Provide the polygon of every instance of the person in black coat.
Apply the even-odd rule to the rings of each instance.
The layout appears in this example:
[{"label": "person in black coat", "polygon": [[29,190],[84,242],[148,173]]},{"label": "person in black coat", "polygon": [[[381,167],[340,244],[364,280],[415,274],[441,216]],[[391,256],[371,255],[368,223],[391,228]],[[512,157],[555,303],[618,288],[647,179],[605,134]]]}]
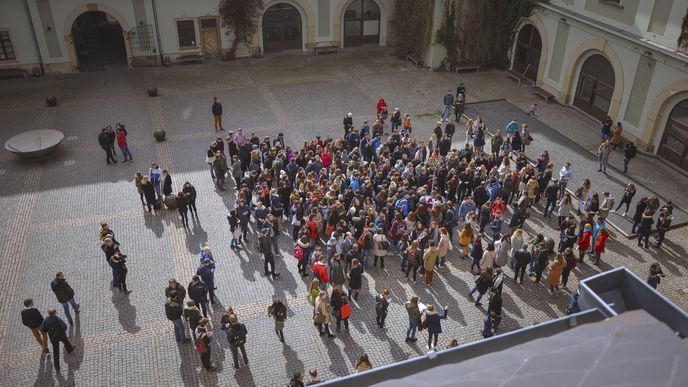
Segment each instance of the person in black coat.
[{"label": "person in black coat", "polygon": [[214,122],[215,130],[224,130],[222,126],[222,116],[223,112],[221,103],[217,97],[214,97],[214,102],[211,109],[212,113],[214,117]]},{"label": "person in black coat", "polygon": [[62,304],[66,317],[70,324],[73,324],[73,320],[69,311],[69,307],[70,303],[76,314],[80,312],[79,306],[74,299],[75,292],[67,282],[64,277],[63,272],[57,272],[55,278],[51,284],[51,288],[54,294],[56,295],[58,302]]},{"label": "person in black coat", "polygon": [[208,301],[208,288],[206,284],[202,282],[199,275],[193,275],[192,280],[187,287],[189,298],[195,301],[196,305],[200,307],[203,313],[204,317],[207,317]]},{"label": "person in black coat", "polygon": [[524,243],[521,248],[517,250],[514,254],[515,266],[514,271],[515,273],[514,280],[522,284],[524,275],[527,267],[531,260],[531,255],[528,249],[528,245]]},{"label": "person in black coat", "polygon": [[142,180],[142,188],[148,210],[150,213],[154,207],[155,209],[156,197],[156,193],[153,184],[147,176],[144,176]]},{"label": "person in black coat", "polygon": [[[199,324],[197,328],[198,336],[196,344],[196,349],[200,354],[202,364],[205,369],[209,372],[213,372],[217,370],[217,369],[211,360],[211,346],[213,334],[209,329],[209,320],[206,318],[202,318],[199,322]],[[202,342],[203,351],[198,351],[200,348],[199,342]]]},{"label": "person in black coat", "polygon": [[183,227],[188,227],[188,216],[189,208],[187,195],[182,192],[179,192],[176,197],[176,203],[178,211],[182,220]]},{"label": "person in black coat", "polygon": [[195,187],[188,181],[184,183],[182,191],[186,196],[187,200],[188,206],[190,210],[192,217],[198,219],[196,204],[196,200],[197,194]]},{"label": "person in black coat", "polygon": [[126,264],[126,259],[120,254],[118,253],[113,255],[110,259],[109,263],[115,275],[115,280],[114,285],[122,291],[126,296],[132,292],[127,289],[126,282],[126,278],[128,271]]},{"label": "person in black coat", "polygon": [[33,306],[33,299],[27,297],[24,301],[25,309],[21,311],[21,316],[23,325],[31,329],[32,333],[45,353],[49,353],[47,345],[48,338],[46,332],[40,329],[44,319],[39,310]]},{"label": "person in black coat", "polygon": [[109,137],[107,133],[107,129],[103,128],[100,133],[98,137],[98,142],[101,147],[106,153],[106,158],[107,164],[116,163],[118,162],[113,156],[112,150]]},{"label": "person in black coat", "polygon": [[165,197],[166,197],[172,194],[172,180],[168,170],[164,169],[162,172],[161,182],[162,186],[162,192]]},{"label": "person in black coat", "polygon": [[[103,239],[103,243],[101,246],[105,254],[107,263],[110,264],[110,260],[115,254],[119,254],[126,258],[126,255],[122,255],[119,248],[119,244],[116,243],[112,237],[108,236]],[[111,287],[115,287],[116,278],[116,274],[113,267],[113,275],[111,283]]]},{"label": "person in black coat", "polygon": [[222,328],[226,330],[227,334],[227,339],[229,343],[232,355],[234,368],[239,370],[238,357],[238,350],[240,350],[242,355],[243,361],[245,366],[248,365],[248,360],[245,347],[247,332],[245,325],[237,321],[237,315],[231,314],[228,318],[228,322]]},{"label": "person in black coat", "polygon": [[53,347],[53,354],[54,366],[56,371],[60,371],[59,354],[59,343],[63,342],[66,350],[68,354],[71,354],[75,349],[69,341],[66,333],[67,327],[63,320],[58,317],[56,309],[52,308],[48,310],[48,317],[44,319],[41,328],[42,331],[47,333]]},{"label": "person in black coat", "polygon": [[502,317],[502,298],[501,293],[496,288],[492,287],[489,292],[489,302],[487,312],[488,316],[493,313],[492,329],[496,331],[501,321]]},{"label": "person in black coat", "polygon": [[[357,300],[362,286],[362,275],[364,270],[358,259],[353,258],[351,262],[351,268],[349,274],[349,280],[348,284],[349,294],[349,299],[354,298],[352,299]],[[353,246],[349,253],[356,254],[358,249],[357,244],[354,248]]]}]

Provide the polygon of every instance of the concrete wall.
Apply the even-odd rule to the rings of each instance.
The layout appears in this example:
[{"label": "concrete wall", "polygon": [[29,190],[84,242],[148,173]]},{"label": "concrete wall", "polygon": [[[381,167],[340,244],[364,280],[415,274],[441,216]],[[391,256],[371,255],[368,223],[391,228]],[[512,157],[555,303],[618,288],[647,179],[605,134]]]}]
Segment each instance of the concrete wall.
[{"label": "concrete wall", "polygon": [[22,67],[28,69],[38,66],[39,61],[32,35],[28,17],[25,10],[24,3],[20,0],[3,0],[0,6],[0,29],[9,31],[14,51],[16,56],[16,60],[10,61],[0,61],[0,68],[13,68]]}]

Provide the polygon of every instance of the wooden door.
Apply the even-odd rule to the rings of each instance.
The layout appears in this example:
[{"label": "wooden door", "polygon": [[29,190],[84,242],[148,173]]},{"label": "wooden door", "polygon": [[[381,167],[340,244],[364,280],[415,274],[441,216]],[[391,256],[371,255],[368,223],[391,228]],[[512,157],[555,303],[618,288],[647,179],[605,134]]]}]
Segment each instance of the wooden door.
[{"label": "wooden door", "polygon": [[218,58],[220,51],[220,42],[218,24],[217,18],[213,17],[211,18],[204,18],[200,19],[200,30],[203,54],[207,58]]}]

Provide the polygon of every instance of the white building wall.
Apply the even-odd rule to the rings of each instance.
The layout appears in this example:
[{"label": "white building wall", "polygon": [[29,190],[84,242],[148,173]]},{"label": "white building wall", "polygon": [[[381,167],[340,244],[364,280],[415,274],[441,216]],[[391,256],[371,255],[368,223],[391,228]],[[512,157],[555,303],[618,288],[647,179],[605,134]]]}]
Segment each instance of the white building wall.
[{"label": "white building wall", "polygon": [[0,68],[12,68],[21,67],[29,69],[39,64],[39,60],[35,46],[28,17],[22,0],[2,0],[0,7],[0,29],[9,31],[14,51],[17,59],[13,61],[0,61]]}]

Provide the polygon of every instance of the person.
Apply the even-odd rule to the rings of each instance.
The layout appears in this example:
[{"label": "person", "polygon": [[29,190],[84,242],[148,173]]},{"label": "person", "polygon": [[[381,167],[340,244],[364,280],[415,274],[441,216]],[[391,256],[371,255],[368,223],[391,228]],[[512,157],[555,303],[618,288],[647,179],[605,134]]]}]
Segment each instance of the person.
[{"label": "person", "polygon": [[609,232],[604,228],[599,231],[599,234],[595,242],[594,249],[595,260],[594,264],[599,266],[600,262],[601,255],[605,250],[606,243],[609,236]]},{"label": "person", "polygon": [[160,181],[162,173],[161,169],[159,167],[157,163],[152,163],[149,169],[149,177],[151,184],[152,184],[156,194],[156,197],[159,198],[161,197],[161,186]]},{"label": "person", "polygon": [[663,272],[659,262],[655,262],[650,265],[648,278],[647,283],[654,289],[656,289],[661,280],[661,278],[667,276]]},{"label": "person", "polygon": [[612,146],[612,150],[616,150],[617,146],[622,143],[622,138],[623,128],[621,122],[617,122],[615,127],[614,127],[612,131],[612,135],[610,139],[610,143]]},{"label": "person", "polygon": [[51,284],[51,288],[59,303],[62,304],[65,314],[70,325],[73,324],[73,320],[69,310],[69,306],[70,304],[76,314],[80,314],[80,309],[79,304],[77,304],[74,298],[75,292],[65,279],[63,272],[57,272],[55,278]]},{"label": "person", "polygon": [[145,204],[148,209],[148,212],[150,212],[154,209],[158,209],[156,197],[156,193],[155,188],[153,184],[148,176],[143,176],[141,181],[142,183],[142,188],[143,194],[145,198]]},{"label": "person", "polygon": [[106,161],[108,165],[113,163],[117,163],[117,161],[114,157],[112,151],[111,143],[110,142],[106,127],[105,129],[104,127],[98,137],[99,144],[106,154]]},{"label": "person", "polygon": [[559,191],[560,187],[557,179],[551,179],[549,183],[545,188],[544,193],[546,200],[543,216],[550,219],[557,203],[557,200],[559,196]]},{"label": "person", "polygon": [[451,244],[450,240],[450,236],[446,228],[440,228],[440,233],[439,242],[437,247],[438,253],[438,258],[436,261],[436,267],[443,268],[445,264],[445,259],[449,251],[450,244]]},{"label": "person", "polygon": [[568,184],[573,176],[572,166],[570,162],[566,162],[564,166],[560,169],[559,174],[559,200],[566,192],[567,194],[566,188]]},{"label": "person", "polygon": [[412,271],[413,275],[412,281],[416,284],[417,276],[417,272],[420,265],[420,260],[419,253],[420,255],[419,246],[419,242],[417,239],[412,241],[410,245],[406,250],[406,256],[407,264],[405,272],[405,276],[406,280],[410,280],[409,275]]},{"label": "person", "polygon": [[[336,331],[340,333],[341,326],[341,322],[344,321],[345,330],[348,331],[349,329],[350,306],[344,306],[348,304],[346,298],[346,294],[343,294],[339,287],[334,286],[332,292],[330,299],[330,305],[332,308],[332,313],[336,319]],[[342,310],[347,309],[349,310]]]},{"label": "person", "polygon": [[[190,210],[192,218],[198,219],[198,215],[197,211],[196,204],[197,193],[195,187],[188,181],[184,183],[182,191],[186,198],[188,207]],[[187,224],[188,227],[188,221]]]},{"label": "person", "polygon": [[502,297],[502,293],[495,287],[491,287],[489,290],[489,301],[487,310],[487,314],[492,316],[492,330],[496,332],[501,322],[502,318],[502,304],[503,302]]},{"label": "person", "polygon": [[211,108],[211,111],[214,118],[214,123],[215,131],[219,131],[217,130],[223,131],[224,129],[222,126],[222,113],[223,115],[222,105],[218,97],[214,97],[214,102]]},{"label": "person", "polygon": [[384,289],[379,295],[376,295],[375,300],[376,304],[375,306],[376,320],[377,324],[380,328],[384,328],[385,320],[387,316],[390,299],[390,292],[388,289]]},{"label": "person", "polygon": [[274,257],[271,244],[270,237],[270,227],[266,227],[261,230],[260,235],[258,240],[259,252],[263,253],[264,261],[264,274],[266,277],[270,275],[274,280],[278,279],[280,274],[275,272],[275,266]]},{"label": "person", "polygon": [[172,290],[169,295],[166,301],[165,305],[165,309],[166,317],[173,323],[174,329],[175,340],[179,343],[187,341],[185,331],[184,323],[182,319],[183,309],[182,304],[182,300],[180,300],[177,291]]},{"label": "person", "polygon": [[567,286],[569,276],[572,269],[574,269],[577,263],[572,247],[567,247],[563,253],[566,264],[562,272],[562,286],[565,287]]},{"label": "person", "polygon": [[162,172],[160,180],[161,182],[161,187],[163,196],[166,198],[171,195],[173,191],[172,188],[172,180],[171,175],[167,169],[163,169]]},{"label": "person", "polygon": [[489,243],[486,250],[484,251],[481,259],[479,263],[479,267],[485,268],[486,267],[495,267],[496,265],[495,261],[496,261],[497,254],[495,250],[495,246],[494,243]]},{"label": "person", "polygon": [[127,132],[123,126],[118,126],[116,133],[116,140],[117,144],[120,149],[124,159],[123,163],[128,163],[133,161],[132,155],[128,147],[127,138]]},{"label": "person", "polygon": [[48,311],[48,316],[43,321],[41,325],[41,331],[46,332],[52,344],[53,350],[53,355],[54,367],[56,371],[60,371],[60,363],[59,359],[60,348],[59,343],[63,343],[68,354],[70,354],[76,349],[70,342],[67,336],[67,326],[62,319],[57,316],[57,310],[51,307]]},{"label": "person", "polygon": [[672,221],[673,221],[673,217],[668,209],[665,209],[661,211],[656,223],[657,237],[655,247],[660,248],[664,240],[666,232],[670,229]]},{"label": "person", "polygon": [[392,132],[395,132],[402,124],[402,116],[400,111],[399,108],[395,108],[392,116],[390,120],[391,124],[391,128]]},{"label": "person", "polygon": [[550,265],[550,270],[547,279],[547,281],[550,286],[550,292],[554,293],[553,292],[558,289],[561,282],[560,279],[565,268],[566,268],[567,264],[562,253],[558,253],[555,258]]},{"label": "person", "polygon": [[443,97],[443,108],[440,117],[440,121],[444,121],[448,120],[450,114],[454,103],[454,97],[451,90],[449,90],[447,94]]},{"label": "person", "polygon": [[208,305],[207,307],[208,299],[208,288],[206,284],[202,282],[199,275],[194,275],[191,281],[188,286],[188,292],[189,298],[195,301],[196,305],[200,307],[203,313],[203,316],[207,318],[208,312]]},{"label": "person", "polygon": [[303,387],[305,386],[304,381],[304,376],[302,372],[296,372],[290,380],[288,384],[288,387]]},{"label": "person", "polygon": [[581,215],[581,210],[584,206],[588,199],[588,194],[591,188],[591,182],[587,177],[581,184],[581,186],[576,190],[575,195],[578,199],[578,206],[577,210],[579,215]]},{"label": "person", "polygon": [[480,262],[483,256],[484,251],[482,245],[482,234],[477,234],[475,240],[471,249],[471,256],[473,260],[470,268],[471,272],[476,268],[479,270],[481,269]]},{"label": "person", "polygon": [[457,87],[456,94],[457,98],[459,94],[464,94],[464,96],[466,92],[466,88],[463,82],[462,83],[461,81]]},{"label": "person", "polygon": [[644,245],[645,249],[649,248],[648,247],[649,237],[651,232],[651,228],[653,221],[653,216],[651,208],[645,208],[639,222],[638,232],[637,239],[639,247],[643,247],[642,242],[644,239]]},{"label": "person", "polygon": [[406,302],[405,307],[408,314],[409,320],[409,325],[407,329],[405,342],[409,343],[413,343],[417,341],[416,334],[418,326],[421,320],[421,314],[418,303],[419,303],[419,296],[412,296],[410,300]]},{"label": "person", "polygon": [[436,247],[434,241],[430,241],[428,248],[423,255],[424,282],[425,286],[430,286],[433,278],[434,270],[438,256],[438,251]]},{"label": "person", "polygon": [[535,117],[535,115],[538,105],[537,103],[532,103],[534,104],[529,105],[527,115],[533,117]]},{"label": "person", "polygon": [[377,267],[378,259],[380,262],[380,268],[384,270],[384,259],[387,254],[387,251],[390,245],[389,241],[384,234],[384,231],[381,227],[374,236],[373,239],[374,244],[373,245],[374,267]]},{"label": "person", "polygon": [[627,174],[628,165],[633,158],[637,155],[637,149],[633,142],[628,142],[630,143],[625,144],[623,148],[624,154],[624,168],[623,172]]},{"label": "person", "polygon": [[622,205],[626,204],[626,210],[623,212],[622,217],[626,217],[626,214],[629,210],[631,202],[636,193],[636,189],[633,183],[629,183],[625,188],[621,199],[616,209],[611,212],[615,212],[620,209]]},{"label": "person", "polygon": [[609,161],[609,157],[611,150],[611,146],[609,140],[605,140],[598,148],[597,152],[599,167],[598,171],[603,172],[606,176],[607,172],[607,168]]},{"label": "person", "polygon": [[280,300],[274,300],[272,304],[268,308],[268,316],[273,317],[275,324],[275,332],[282,343],[286,342],[285,341],[283,331],[286,319],[287,319],[287,308],[285,304]]},{"label": "person", "polygon": [[310,381],[308,384],[309,386],[311,385],[315,385],[321,383],[322,381],[319,376],[318,373],[317,369],[313,368],[312,367],[309,371]]},{"label": "person", "polygon": [[611,196],[609,192],[603,192],[603,199],[597,211],[598,218],[604,219],[608,218],[609,213],[615,209],[613,208],[614,202],[614,197]]},{"label": "person", "polygon": [[146,203],[144,199],[143,181],[144,177],[143,173],[141,171],[137,171],[135,175],[135,185],[140,198],[143,208],[146,208]]},{"label": "person", "polygon": [[335,253],[333,257],[330,261],[329,270],[329,276],[331,284],[335,287],[343,287],[346,280],[346,276],[345,265],[340,254]]},{"label": "person", "polygon": [[613,121],[610,116],[607,116],[602,122],[601,132],[601,136],[603,140],[608,140],[611,136],[611,127],[613,123]]},{"label": "person", "polygon": [[230,314],[227,322],[223,327],[227,333],[227,339],[229,343],[233,361],[233,367],[239,370],[238,355],[240,349],[244,365],[245,367],[249,364],[245,348],[245,346],[247,335],[247,331],[246,326],[242,323],[238,322],[237,316],[234,314]]},{"label": "person", "polygon": [[356,371],[356,373],[358,373],[366,371],[372,369],[373,367],[366,353],[364,353],[357,361],[355,365]]},{"label": "person", "polygon": [[183,227],[188,228],[188,214],[189,210],[188,199],[186,195],[182,192],[178,192],[175,199],[178,212],[181,218]]},{"label": "person", "polygon": [[214,285],[214,275],[216,267],[215,261],[208,258],[204,258],[203,262],[198,268],[196,273],[200,278],[207,288],[210,300],[210,304],[214,306],[217,301],[217,298],[215,294],[215,290],[217,289]]},{"label": "person", "polygon": [[353,259],[351,262],[351,268],[348,275],[348,279],[349,299],[354,298],[352,299],[357,300],[362,287],[362,281],[363,267],[358,259]]},{"label": "person", "polygon": [[196,349],[200,353],[201,361],[203,366],[207,372],[213,372],[217,370],[215,366],[211,361],[211,345],[213,334],[209,329],[209,320],[204,317],[199,322],[197,329]]},{"label": "person", "polygon": [[514,270],[515,274],[514,277],[514,281],[518,281],[522,285],[524,275],[526,271],[528,265],[532,259],[532,256],[529,250],[529,246],[527,243],[523,243],[514,253],[514,259],[515,263]]},{"label": "person", "polygon": [[475,281],[475,285],[471,291],[469,296],[473,296],[476,291],[478,292],[478,296],[475,300],[475,306],[478,307],[482,305],[480,301],[483,296],[493,284],[493,271],[492,267],[488,267],[483,269]]},{"label": "person", "polygon": [[448,306],[445,306],[443,310],[443,315],[440,316],[435,309],[434,305],[428,304],[425,313],[425,320],[427,324],[428,337],[428,341],[427,350],[436,349],[439,335],[442,331],[441,320],[447,318],[448,310]]},{"label": "person", "polygon": [[[462,116],[464,112],[465,106],[465,96],[463,93],[459,93],[456,97],[454,103],[454,108],[455,118],[456,122],[460,122],[459,121]],[[452,137],[451,135],[450,138]]]},{"label": "person", "polygon": [[49,353],[47,345],[48,338],[46,332],[40,329],[44,320],[43,316],[38,309],[34,307],[32,298],[28,298],[24,300],[24,308],[21,312],[22,324],[30,329],[36,340],[43,350],[44,353]]},{"label": "person", "polygon": [[199,323],[203,317],[201,312],[196,306],[196,301],[190,300],[186,302],[186,306],[183,311],[183,315],[185,319],[189,326],[194,343],[197,341],[197,336],[196,331],[199,325]]},{"label": "person", "polygon": [[215,155],[215,159],[212,165],[214,172],[215,176],[216,188],[221,191],[225,191],[225,177],[228,171],[227,161],[225,157],[221,151],[217,151]]},{"label": "person", "polygon": [[350,111],[344,118],[343,120],[343,124],[345,133],[345,136],[349,134],[349,133],[353,128],[353,115]]},{"label": "person", "polygon": [[494,331],[493,333],[494,325],[494,317],[495,317],[493,313],[486,313],[483,319],[483,327],[481,331],[481,333],[484,338],[488,338],[494,336]]},{"label": "person", "polygon": [[648,206],[649,197],[642,197],[638,202],[635,207],[635,211],[632,218],[633,222],[631,233],[636,233],[636,228],[640,225],[642,218],[643,214]]},{"label": "person", "polygon": [[315,308],[314,323],[319,330],[320,336],[324,336],[326,333],[329,338],[333,338],[336,336],[331,333],[329,329],[329,325],[331,318],[326,298],[327,298],[327,293],[321,290],[315,300]]},{"label": "person", "polygon": [[121,292],[127,295],[131,293],[131,290],[127,290],[126,279],[128,273],[128,269],[126,266],[126,256],[119,253],[115,253],[110,259],[108,263],[109,263],[113,271],[114,277],[114,287],[119,288]]}]

